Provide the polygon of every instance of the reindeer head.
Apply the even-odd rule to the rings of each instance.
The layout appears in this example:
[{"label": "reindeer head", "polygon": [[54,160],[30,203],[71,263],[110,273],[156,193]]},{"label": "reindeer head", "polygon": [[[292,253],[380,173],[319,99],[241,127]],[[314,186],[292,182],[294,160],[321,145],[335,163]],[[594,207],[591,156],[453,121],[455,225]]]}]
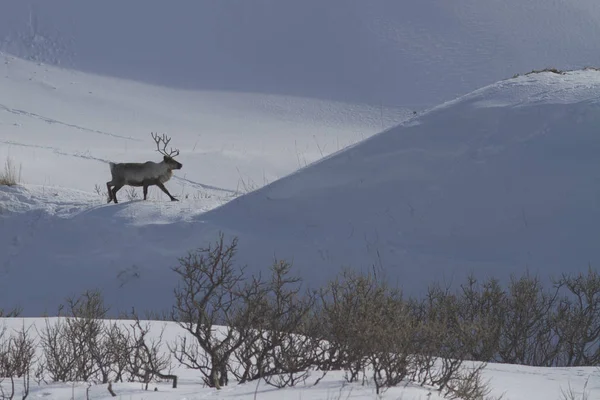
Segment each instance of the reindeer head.
[{"label": "reindeer head", "polygon": [[[165,164],[171,169],[182,169],[182,164],[176,161],[173,157],[179,155],[179,150],[177,149],[173,150],[172,147],[169,152],[166,151],[166,147],[171,139],[164,134],[162,136],[158,136],[158,134],[152,133],[151,134],[157,146],[157,151],[163,155],[163,159]],[[164,144],[163,145],[161,150],[160,144]]]}]

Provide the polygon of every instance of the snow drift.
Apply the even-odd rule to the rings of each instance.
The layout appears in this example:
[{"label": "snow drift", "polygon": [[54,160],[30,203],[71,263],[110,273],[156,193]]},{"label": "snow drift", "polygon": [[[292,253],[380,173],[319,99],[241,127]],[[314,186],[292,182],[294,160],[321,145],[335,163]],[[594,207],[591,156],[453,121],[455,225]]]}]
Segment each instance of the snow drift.
[{"label": "snow drift", "polygon": [[248,244],[243,257],[258,252],[295,260],[302,275],[313,283],[330,277],[344,265],[360,268],[375,266],[408,292],[419,293],[434,280],[457,284],[471,270],[478,276],[495,276],[505,280],[510,273],[522,274],[526,269],[544,279],[562,272],[582,270],[600,263],[600,251],[598,247],[600,211],[600,137],[597,132],[600,121],[600,71],[589,70],[559,74],[545,72],[499,82],[436,108],[420,117],[379,134],[252,193],[232,201],[201,216],[202,222],[227,228]]},{"label": "snow drift", "polygon": [[152,0],[85,2],[74,0],[43,1],[37,0],[5,0],[0,11],[0,49],[21,57],[89,72],[179,88],[277,94],[361,103],[422,107],[430,107],[519,72],[546,67],[579,68],[600,63],[600,8],[595,0],[512,0],[485,2],[476,0],[366,1],[354,0],[283,2],[277,0],[233,1],[179,1],[175,3]]},{"label": "snow drift", "polygon": [[556,74],[548,72],[502,81],[445,104],[253,192],[208,211],[202,200],[187,199],[177,203],[132,201],[108,206],[92,194],[65,189],[30,186],[0,189],[2,277],[0,281],[0,303],[8,306],[18,302],[29,316],[53,310],[65,296],[89,288],[101,288],[114,309],[162,310],[171,307],[175,274],[168,268],[187,252],[216,239],[218,230],[240,237],[237,261],[248,265],[250,273],[266,268],[274,257],[292,259],[296,271],[309,285],[321,284],[346,265],[357,268],[375,267],[410,293],[419,293],[434,279],[455,283],[468,271],[505,278],[512,272],[522,273],[526,268],[544,278],[565,271],[584,270],[599,263],[600,251],[597,246],[600,190],[599,140],[597,134],[599,119],[600,72],[590,70]]}]

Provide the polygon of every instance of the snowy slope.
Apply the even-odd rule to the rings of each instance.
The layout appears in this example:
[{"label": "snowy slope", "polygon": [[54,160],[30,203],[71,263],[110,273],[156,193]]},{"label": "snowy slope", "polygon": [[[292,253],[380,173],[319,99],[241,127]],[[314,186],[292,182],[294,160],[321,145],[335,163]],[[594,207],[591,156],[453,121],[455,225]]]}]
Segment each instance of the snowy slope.
[{"label": "snowy slope", "polygon": [[285,2],[277,0],[234,1],[184,0],[174,3],[155,0],[84,2],[76,0],[3,0],[0,10],[0,50],[31,59],[95,73],[180,88],[277,94],[361,103],[397,105],[418,108],[433,106],[519,72],[546,67],[579,68],[600,63],[600,6],[596,0],[515,0],[493,1],[466,0],[374,1],[349,0]]},{"label": "snowy slope", "polygon": [[560,75],[548,72],[524,76],[499,82],[436,108],[421,116],[372,137],[248,195],[234,200],[203,215],[200,221],[213,226],[226,227],[246,244],[242,257],[262,252],[263,260],[275,253],[279,257],[293,259],[306,278],[314,282],[333,276],[343,264],[362,269],[375,265],[409,292],[418,293],[434,280],[457,284],[463,281],[465,272],[474,271],[479,276],[494,276],[505,280],[513,272],[520,276],[526,268],[544,279],[562,272],[583,270],[600,265],[600,250],[598,246],[600,211],[600,138],[598,134],[600,103],[600,71],[588,70]]},{"label": "snowy slope", "polygon": [[33,184],[56,185],[93,192],[96,183],[104,187],[108,172],[107,161],[141,161],[160,158],[149,132],[168,133],[172,138],[170,145],[181,150],[180,160],[184,166],[173,183],[177,192],[195,193],[203,189],[218,187],[227,193],[259,187],[322,157],[405,119],[406,111],[269,95],[177,90],[91,75],[28,62],[5,54],[0,56],[0,159],[3,165],[8,154],[17,163],[23,163],[23,181]]},{"label": "snowy slope", "polygon": [[[163,251],[165,231],[149,230],[153,239],[136,249],[135,234],[121,229],[125,220],[111,218],[114,212],[139,225],[187,219],[288,174],[320,158],[371,135],[406,118],[409,111],[272,95],[180,90],[86,74],[22,60],[6,54],[0,54],[0,172],[7,158],[20,168],[25,189],[0,189],[0,303],[22,302],[23,279],[33,274],[40,278],[31,284],[45,288],[31,298],[32,303],[54,311],[54,303],[42,294],[45,290],[60,298],[79,278],[66,282],[67,287],[53,289],[43,277],[60,276],[70,268],[78,268],[85,285],[91,282],[102,284],[106,279],[95,280],[94,273],[107,274],[113,279],[122,271],[142,265],[166,266],[187,247],[200,245],[199,238],[192,237],[170,251]],[[106,183],[110,177],[107,162],[159,160],[160,156],[150,136],[151,131],[170,134],[172,146],[182,150],[178,159],[184,165],[165,186],[185,203],[171,204],[161,190],[150,188],[150,201],[133,213],[115,208],[93,210],[106,203]],[[180,243],[183,232],[174,226],[169,240]],[[91,221],[67,219],[82,211]],[[120,202],[130,199],[128,188],[119,193]],[[41,268],[40,261],[48,257],[55,259]],[[98,246],[97,252],[89,252],[89,245]],[[154,252],[167,254],[153,260]],[[134,192],[140,200],[142,191],[138,188]],[[79,249],[85,257],[74,258]],[[108,231],[101,226],[108,222]]]},{"label": "snowy slope", "polygon": [[160,310],[170,308],[175,277],[170,269],[181,255],[214,240],[219,229],[240,237],[238,259],[253,272],[267,268],[274,256],[293,260],[297,273],[313,286],[331,278],[344,265],[365,269],[374,264],[384,269],[392,282],[398,282],[407,292],[419,292],[434,279],[455,283],[468,271],[505,278],[511,271],[521,274],[526,267],[544,277],[564,271],[582,270],[598,264],[599,179],[597,133],[600,86],[600,71],[579,71],[561,75],[550,73],[535,74],[499,82],[443,105],[248,194],[232,199],[217,191],[185,198],[179,203],[164,202],[164,197],[150,202],[131,201],[107,206],[102,198],[85,191],[37,185],[0,189],[2,276],[0,280],[0,303],[5,306],[22,305],[26,315],[53,312],[65,296],[90,288],[101,288],[115,312],[134,306],[140,310]]},{"label": "snowy slope", "polygon": [[[256,399],[265,400],[294,399],[326,400],[337,399],[370,400],[374,399],[391,400],[444,400],[435,391],[431,391],[426,387],[402,384],[385,392],[378,397],[372,384],[363,385],[359,382],[350,384],[344,380],[344,371],[331,371],[315,386],[314,382],[322,376],[314,371],[306,382],[290,388],[277,389],[262,382],[251,382],[239,385],[232,382],[221,390],[205,387],[199,374],[178,364],[174,361],[173,373],[179,375],[179,384],[177,389],[172,389],[169,382],[151,384],[148,391],[143,391],[140,383],[115,383],[113,388],[119,397],[135,400],[150,399],[170,400],[223,399],[250,400]],[[491,398],[501,398],[511,400],[562,400],[561,391],[568,392],[570,387],[573,393],[579,399],[584,392],[589,400],[600,400],[600,374],[595,367],[543,368],[501,364],[488,364],[483,371],[483,379],[489,382]],[[53,400],[86,399],[87,383],[73,383],[37,384],[32,378],[29,398],[42,398]],[[147,339],[156,339],[164,328],[163,348],[166,352],[166,343],[173,343],[183,332],[173,323],[154,321]],[[5,326],[10,330],[19,330],[22,326],[35,328],[29,331],[31,335],[36,336],[36,330],[43,331],[46,321],[41,318],[26,318],[4,319],[0,318],[0,327]],[[107,385],[92,385],[89,391],[89,400],[112,399],[107,390]],[[16,393],[21,394],[21,382],[17,380]],[[120,324],[127,327],[130,321],[121,320]],[[56,318],[50,318],[48,323],[53,324]]]}]

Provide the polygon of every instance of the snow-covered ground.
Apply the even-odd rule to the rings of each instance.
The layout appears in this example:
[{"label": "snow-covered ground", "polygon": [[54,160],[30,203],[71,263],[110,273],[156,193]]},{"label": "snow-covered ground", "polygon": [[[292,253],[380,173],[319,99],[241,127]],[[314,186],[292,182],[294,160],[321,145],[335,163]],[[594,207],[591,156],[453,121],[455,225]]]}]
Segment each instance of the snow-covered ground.
[{"label": "snow-covered ground", "polygon": [[[596,230],[595,100],[597,89],[597,72],[534,75],[498,83],[423,114],[413,115],[414,106],[432,105],[499,79],[544,66],[579,67],[600,61],[596,38],[600,9],[592,0],[544,2],[511,0],[496,4],[465,0],[447,4],[428,0],[409,5],[402,2],[303,2],[294,6],[266,0],[243,6],[228,2],[184,2],[168,6],[158,1],[83,3],[65,0],[55,3],[27,0],[3,2],[0,23],[0,163],[8,157],[22,169],[22,187],[0,189],[0,304],[21,304],[30,315],[53,310],[68,292],[94,286],[102,288],[118,308],[135,304],[149,310],[166,304],[173,281],[169,269],[181,255],[214,239],[219,229],[240,236],[240,258],[255,271],[265,267],[274,256],[292,259],[306,281],[318,284],[334,275],[344,263],[359,268],[377,264],[405,287],[419,292],[433,277],[452,281],[471,269],[504,277],[526,267],[547,274],[584,268],[597,262]],[[143,161],[157,157],[150,131],[169,133],[184,166],[166,186],[183,201],[171,204],[161,191],[151,187],[150,201],[140,202],[140,191],[121,190],[119,206],[104,204],[109,161]],[[29,282],[32,294],[25,296],[17,282]],[[239,195],[262,187],[248,197]],[[311,162],[330,157],[307,168]]]},{"label": "snow-covered ground", "polygon": [[[161,193],[149,201],[129,200],[122,190],[120,205],[105,204],[105,196],[93,193],[93,184],[104,184],[107,166],[93,158],[152,157],[153,150],[123,153],[98,146],[88,148],[91,154],[75,170],[61,177],[60,170],[78,158],[61,155],[81,145],[64,138],[56,152],[23,146],[3,146],[28,170],[46,171],[62,181],[44,184],[39,176],[23,173],[25,185],[0,188],[0,252],[1,256],[0,303],[7,307],[20,304],[28,316],[54,311],[67,295],[94,288],[101,288],[115,312],[134,306],[141,310],[159,310],[170,307],[175,275],[170,269],[181,256],[216,239],[218,231],[239,237],[238,262],[248,265],[249,273],[266,269],[275,257],[291,260],[297,273],[310,285],[320,285],[334,276],[342,267],[369,268],[374,265],[408,293],[419,294],[435,279],[445,284],[462,282],[466,272],[506,279],[512,273],[521,274],[526,268],[546,279],[564,272],[583,271],[599,262],[597,219],[600,215],[600,169],[597,164],[600,142],[596,136],[600,71],[589,70],[557,74],[546,72],[502,81],[445,104],[340,151],[243,196],[236,196],[233,175],[228,184],[205,180],[204,170],[196,169],[204,157],[184,150],[180,158],[185,166],[168,185],[182,200],[172,203]],[[31,130],[30,142],[44,142],[42,131]],[[226,155],[211,168],[224,170],[230,161]],[[69,130],[49,123],[58,139]],[[121,143],[123,139],[98,135],[109,143]],[[22,118],[21,114],[5,113],[5,118]],[[191,141],[190,135],[180,134],[180,142]],[[19,282],[27,282],[27,293]],[[55,158],[54,166],[46,157]]]},{"label": "snow-covered ground", "polygon": [[[404,384],[387,390],[381,395],[376,394],[373,384],[349,383],[344,379],[344,371],[330,371],[316,386],[315,383],[322,374],[314,370],[305,382],[293,387],[278,389],[265,383],[254,381],[240,385],[233,382],[220,390],[204,386],[199,372],[185,368],[173,360],[171,373],[178,375],[179,381],[177,389],[172,389],[170,382],[152,383],[146,392],[141,383],[114,383],[113,388],[118,398],[137,400],[147,399],[176,400],[197,400],[202,399],[277,400],[281,399],[340,400],[344,399],[361,400],[383,399],[392,400],[444,400],[436,391],[430,388]],[[490,390],[489,399],[518,400],[565,400],[560,393],[571,391],[576,397],[568,400],[584,399],[583,394],[587,395],[588,400],[600,400],[600,370],[594,367],[544,368],[498,364],[488,364],[483,371],[483,379],[488,382]],[[37,383],[32,378],[29,398],[42,398],[53,400],[86,399],[87,383]],[[7,327],[9,332],[31,327],[29,331],[33,338],[46,327],[44,318],[0,318],[0,327]],[[183,330],[173,323],[156,321],[151,323],[150,339],[158,337],[163,329],[162,344],[163,351],[167,351],[167,344],[173,344],[180,336],[184,335]],[[89,399],[112,399],[105,385],[96,384],[89,388]],[[21,393],[22,382],[16,379],[17,395]],[[119,325],[128,326],[132,321],[120,320]],[[57,318],[49,318],[49,324],[54,324]]]},{"label": "snow-covered ground", "polygon": [[[0,160],[10,159],[19,170],[24,186],[1,189],[0,199],[2,250],[0,304],[17,302],[27,307],[36,303],[52,310],[54,302],[43,293],[47,290],[62,298],[67,288],[92,283],[111,290],[124,286],[130,272],[136,276],[155,262],[162,264],[158,269],[163,275],[171,263],[186,250],[182,246],[202,246],[202,237],[190,235],[198,224],[187,223],[195,216],[290,173],[303,166],[407,118],[408,111],[269,95],[178,90],[87,74],[29,62],[4,54],[0,68],[3,77],[0,81]],[[106,182],[111,179],[107,162],[160,160],[150,132],[167,133],[171,138],[170,146],[181,149],[177,158],[184,166],[166,186],[181,202],[173,205],[158,188],[150,188],[149,200],[135,209],[106,208]],[[49,264],[36,273],[34,301],[30,302],[9,288],[32,272],[30,268],[49,255],[62,260],[58,270]],[[49,279],[71,272],[84,274],[86,283],[73,279],[52,288],[47,285]],[[139,187],[133,195],[126,187],[118,195],[121,202],[143,198]],[[150,228],[155,239],[147,243],[142,232]],[[107,288],[118,274],[120,283],[112,289]],[[20,258],[28,254],[37,258],[33,263]],[[137,258],[134,262],[124,257],[124,250]],[[95,251],[84,244],[93,237]],[[160,277],[149,280],[165,288]],[[153,228],[167,222],[171,223],[157,231]],[[182,243],[169,250],[170,243]],[[113,227],[105,231],[104,222]],[[44,311],[34,306],[33,312]],[[97,269],[97,260],[104,266]],[[64,228],[70,233],[59,233]]]},{"label": "snow-covered ground", "polygon": [[[266,269],[274,256],[294,261],[294,272],[311,285],[320,285],[346,266],[369,268],[374,265],[407,292],[419,293],[434,279],[457,284],[467,271],[503,279],[528,269],[544,278],[597,266],[600,260],[598,221],[600,214],[599,116],[600,72],[578,70],[562,75],[543,73],[503,80],[512,75],[546,67],[573,69],[600,64],[600,7],[596,0],[421,1],[417,2],[314,0],[293,3],[275,0],[162,2],[153,0],[82,2],[75,0],[5,0],[0,6],[0,171],[8,158],[20,169],[21,185],[0,188],[0,307],[23,306],[25,316],[53,315],[66,296],[100,288],[115,315],[119,310],[160,311],[171,307],[176,259],[216,238],[218,230],[240,237],[238,259],[254,272]],[[198,399],[202,398],[271,399],[373,399],[374,388],[343,384],[342,372],[329,374],[319,385],[280,390],[252,384],[228,387],[220,392],[200,386],[198,375],[180,369],[181,385],[175,392],[162,383],[158,392],[143,392],[136,384],[115,384],[121,398]],[[560,388],[581,390],[589,376],[589,400],[600,398],[600,376],[595,368],[535,368],[490,364],[485,371],[495,394],[511,400],[561,399]],[[120,190],[120,205],[106,205],[105,184],[109,178],[108,161],[142,161],[159,158],[149,132],[170,134],[184,167],[165,185],[180,201],[171,203],[161,191],[151,188],[149,201],[140,201],[141,190]],[[85,397],[86,384],[37,386],[30,398],[67,399]],[[392,388],[382,398],[435,399],[425,388]],[[91,398],[109,398],[105,387],[91,387]]]},{"label": "snow-covered ground", "polygon": [[87,74],[21,60],[7,54],[0,54],[0,158],[3,162],[8,155],[18,164],[22,164],[23,182],[92,191],[97,183],[105,187],[108,171],[107,161],[141,161],[160,158],[149,132],[167,133],[172,139],[170,145],[181,150],[178,158],[184,165],[174,182],[178,194],[198,195],[205,189],[216,189],[225,196],[259,187],[292,172],[298,168],[393,125],[407,117],[407,110],[352,105],[324,101],[269,95],[171,89]]}]

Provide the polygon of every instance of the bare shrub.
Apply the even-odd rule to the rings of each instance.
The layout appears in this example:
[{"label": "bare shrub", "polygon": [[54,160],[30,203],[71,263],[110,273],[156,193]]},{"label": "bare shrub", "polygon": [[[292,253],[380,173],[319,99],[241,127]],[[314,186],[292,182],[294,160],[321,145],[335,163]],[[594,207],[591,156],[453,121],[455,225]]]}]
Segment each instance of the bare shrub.
[{"label": "bare shrub", "polygon": [[112,375],[121,378],[123,370],[123,364],[119,361],[123,355],[118,352],[123,350],[122,336],[115,325],[107,325],[104,320],[108,311],[104,304],[103,298],[100,291],[85,291],[81,296],[68,298],[66,314],[61,316],[63,307],[59,311],[59,318],[52,324],[46,318],[45,328],[39,333],[44,357],[44,366],[52,382],[80,381],[87,382],[108,383]]},{"label": "bare shrub", "polygon": [[1,308],[0,309],[0,318],[13,318],[17,317],[21,314],[22,310],[21,308],[16,307],[12,309],[7,311],[5,309]]},{"label": "bare shrub", "polygon": [[76,380],[87,382],[93,380],[103,383],[108,383],[110,368],[112,364],[112,355],[111,350],[104,339],[107,337],[103,320],[106,316],[108,310],[104,305],[103,299],[99,291],[87,291],[77,298],[67,298],[68,316],[65,320],[67,336],[71,342],[72,348],[76,356],[75,361]]},{"label": "bare shrub", "polygon": [[414,352],[414,344],[418,337],[418,331],[416,322],[409,314],[405,304],[393,298],[389,298],[384,303],[378,319],[371,321],[375,324],[369,336],[373,340],[368,358],[377,394],[388,388],[396,386],[407,379],[416,366]]},{"label": "bare shrub", "polygon": [[107,349],[110,349],[111,356],[109,365],[110,373],[109,382],[123,382],[124,380],[131,380],[128,376],[129,359],[131,348],[131,336],[126,328],[123,328],[114,322],[105,327],[103,341]]},{"label": "bare shrub", "polygon": [[320,296],[320,300],[326,340],[331,343],[329,350],[330,363],[324,368],[341,369],[348,371],[346,378],[349,382],[367,379],[367,367],[371,368],[373,381],[378,394],[384,388],[397,385],[407,377],[413,368],[412,347],[415,337],[415,324],[399,291],[391,288],[373,274],[359,274],[350,270],[344,270],[341,275],[330,283]]},{"label": "bare shrub", "polygon": [[469,375],[464,373],[464,361],[471,355],[476,339],[482,338],[481,332],[488,328],[483,326],[481,321],[471,318],[464,318],[463,302],[460,296],[453,294],[437,285],[431,285],[427,295],[422,302],[413,301],[413,310],[415,318],[419,321],[417,327],[418,334],[414,341],[415,365],[414,373],[410,379],[418,382],[422,385],[426,384],[435,387],[442,392],[449,390],[451,384],[469,385],[469,383],[460,381],[469,379]]},{"label": "bare shrub", "polygon": [[65,307],[61,306],[58,318],[52,323],[47,318],[44,329],[39,333],[44,359],[36,375],[40,375],[40,380],[44,380],[43,375],[47,375],[52,382],[60,382],[75,381],[104,384],[120,381],[141,381],[147,387],[150,382],[160,379],[169,379],[173,381],[173,387],[177,386],[177,377],[166,372],[170,367],[170,354],[162,350],[162,332],[156,337],[149,337],[150,323],[142,324],[135,313],[132,314],[133,321],[128,327],[106,319],[108,309],[99,290],[84,292],[81,296],[68,298]]},{"label": "bare shrub", "polygon": [[18,168],[14,163],[11,158],[7,158],[5,162],[4,169],[0,174],[0,185],[9,186],[13,186],[17,184],[21,181],[21,172],[22,168],[20,164]]},{"label": "bare shrub", "polygon": [[[259,312],[260,298],[264,292],[260,280],[252,280],[244,285],[244,267],[235,268],[233,260],[237,245],[237,237],[229,244],[224,243],[224,235],[221,233],[217,242],[179,259],[179,266],[172,269],[179,275],[180,283],[175,290],[175,303],[172,313],[172,319],[195,339],[190,343],[185,336],[180,338],[171,349],[176,359],[186,367],[200,370],[207,385],[219,389],[228,383],[229,360],[232,355],[244,342],[246,337],[259,322],[262,317]],[[216,325],[226,325],[225,329],[219,332]]]},{"label": "bare shrub", "polygon": [[556,315],[553,321],[561,350],[560,364],[570,366],[591,366],[600,364],[600,274],[590,267],[587,274],[580,273],[574,276],[564,275],[555,282],[556,287],[562,290],[566,290],[567,294],[561,298],[556,311]]},{"label": "bare shrub", "polygon": [[[527,271],[520,277],[513,275],[506,286],[502,287],[497,280],[490,278],[481,284],[471,275],[454,295],[436,288],[434,298],[429,291],[429,306],[433,311],[438,307],[447,321],[440,326],[455,326],[458,330],[445,330],[468,351],[454,356],[456,358],[486,362],[490,361],[535,366],[595,366],[600,362],[600,274],[590,267],[587,273],[564,274],[558,279],[553,280],[554,287],[546,289],[539,277],[530,275]],[[449,353],[431,352],[420,347],[418,352],[419,362],[425,370],[434,360],[433,354],[445,357]],[[421,305],[414,310],[420,320],[426,320],[429,311]],[[447,320],[451,316],[457,320],[456,324]],[[435,325],[429,324],[428,330]]]},{"label": "bare shrub", "polygon": [[102,197],[107,197],[108,195],[107,191],[100,185],[95,183],[94,190],[96,193],[98,195]]},{"label": "bare shrub", "polygon": [[52,382],[66,382],[74,379],[74,367],[76,355],[71,345],[64,322],[58,319],[53,325],[46,319],[45,324],[45,328],[39,333],[44,356],[44,369],[49,378]]},{"label": "bare shrub", "polygon": [[579,395],[573,388],[569,382],[567,390],[561,387],[561,395],[560,400],[589,400],[589,392],[587,389],[589,381],[589,376],[585,382],[581,392]]},{"label": "bare shrub", "polygon": [[469,275],[465,284],[461,285],[457,300],[457,311],[459,319],[470,325],[472,329],[466,339],[469,352],[467,359],[483,361],[494,361],[498,356],[499,345],[507,313],[507,304],[506,293],[497,279],[489,278],[480,285],[474,275]]},{"label": "bare shrub", "polygon": [[23,326],[12,334],[9,340],[9,350],[7,360],[7,364],[4,365],[4,372],[8,372],[8,375],[16,376],[20,378],[29,375],[33,363],[35,359],[36,340],[30,335],[30,328],[25,328],[24,323]]},{"label": "bare shrub", "polygon": [[[413,382],[434,387],[440,392],[450,396],[454,393],[484,393],[487,386],[479,381],[477,373],[469,373],[463,361],[471,355],[474,343],[481,347],[488,336],[497,337],[498,333],[491,335],[481,333],[486,329],[471,309],[472,318],[465,318],[465,312],[461,307],[465,302],[461,297],[435,285],[431,286],[426,297],[420,300],[415,298],[405,299],[397,289],[388,286],[384,280],[373,273],[361,274],[346,269],[321,292],[319,305],[325,339],[330,345],[328,349],[329,362],[324,368],[347,370],[346,378],[349,382],[358,381],[372,381],[378,393],[404,382]],[[480,363],[479,371],[485,367],[485,363]]]},{"label": "bare shrub", "polygon": [[[241,382],[264,378],[267,383],[277,387],[292,386],[306,378],[308,369],[315,364],[314,357],[317,347],[312,336],[307,334],[310,330],[309,316],[315,297],[309,293],[301,293],[300,279],[289,276],[291,265],[285,262],[275,261],[271,268],[271,279],[265,282],[260,276],[247,279],[244,275],[245,267],[236,268],[233,261],[237,244],[235,237],[229,245],[224,242],[224,237],[221,233],[215,244],[188,254],[174,270],[180,276],[181,282],[175,292],[176,304],[171,317],[195,339],[190,342],[187,337],[180,337],[171,350],[180,363],[201,372],[207,385],[218,388],[227,385],[229,372]],[[222,332],[216,329],[217,324],[226,326]]]},{"label": "bare shrub", "polygon": [[[0,329],[0,399],[13,399],[17,393],[16,382],[18,378],[21,382],[21,397],[23,400],[27,398],[29,394],[30,384],[30,374],[31,368],[35,360],[35,339],[30,335],[29,328],[25,328],[24,323],[22,328],[8,335],[6,329]],[[2,380],[9,379],[10,384],[8,393],[3,389]]]},{"label": "bare shrub", "polygon": [[127,363],[126,370],[130,374],[131,380],[136,379],[144,383],[145,390],[147,390],[149,383],[158,378],[172,380],[172,388],[177,388],[177,376],[166,372],[171,368],[170,354],[162,350],[163,342],[164,326],[157,337],[149,337],[151,327],[149,323],[142,324],[137,315],[133,312],[132,314],[134,321],[127,330],[129,339],[127,349],[123,352],[127,358]]},{"label": "bare shrub", "polygon": [[135,187],[130,187],[126,189],[126,193],[127,199],[131,201],[136,200],[139,196],[138,197],[138,192],[136,192]]},{"label": "bare shrub", "polygon": [[532,277],[527,273],[519,278],[512,276],[508,288],[507,303],[505,307],[505,317],[503,330],[500,341],[498,351],[500,361],[506,363],[542,366],[551,364],[558,350],[553,341],[553,334],[552,327],[549,323],[549,317],[558,294],[547,292],[544,288],[538,277]]},{"label": "bare shrub", "polygon": [[342,369],[348,372],[347,379],[350,383],[358,380],[360,375],[365,369],[370,352],[368,336],[372,334],[373,324],[377,318],[378,303],[386,296],[385,289],[377,287],[377,283],[372,276],[362,276],[346,268],[337,278],[333,280],[320,292],[320,305],[323,321],[324,337],[331,344],[329,350],[329,364],[322,367],[329,369]]},{"label": "bare shrub", "polygon": [[485,366],[483,363],[470,370],[462,369],[452,376],[447,385],[442,391],[445,397],[451,400],[480,400],[489,399],[490,389],[488,383],[482,380],[481,373]]},{"label": "bare shrub", "polygon": [[266,383],[279,388],[296,385],[306,379],[309,368],[315,365],[317,342],[312,336],[312,321],[309,316],[316,299],[313,292],[301,293],[300,278],[289,276],[291,263],[275,260],[271,267],[271,280],[264,283],[256,279],[254,287],[259,289],[257,295],[246,299],[253,302],[251,308],[257,311],[262,318],[255,321],[256,325],[248,331],[242,344],[232,355],[239,365],[231,372],[241,383],[255,379],[264,378]]},{"label": "bare shrub", "polygon": [[83,348],[87,348],[91,354],[92,362],[95,366],[96,372],[96,377],[92,376],[94,380],[104,384],[108,383],[116,357],[118,357],[110,346],[108,328],[104,322],[108,309],[105,305],[101,293],[98,291],[84,293],[83,297],[74,301],[69,301],[69,306],[72,311],[71,318],[68,319],[72,330],[76,334],[79,332],[84,335],[84,339],[81,344]]}]

